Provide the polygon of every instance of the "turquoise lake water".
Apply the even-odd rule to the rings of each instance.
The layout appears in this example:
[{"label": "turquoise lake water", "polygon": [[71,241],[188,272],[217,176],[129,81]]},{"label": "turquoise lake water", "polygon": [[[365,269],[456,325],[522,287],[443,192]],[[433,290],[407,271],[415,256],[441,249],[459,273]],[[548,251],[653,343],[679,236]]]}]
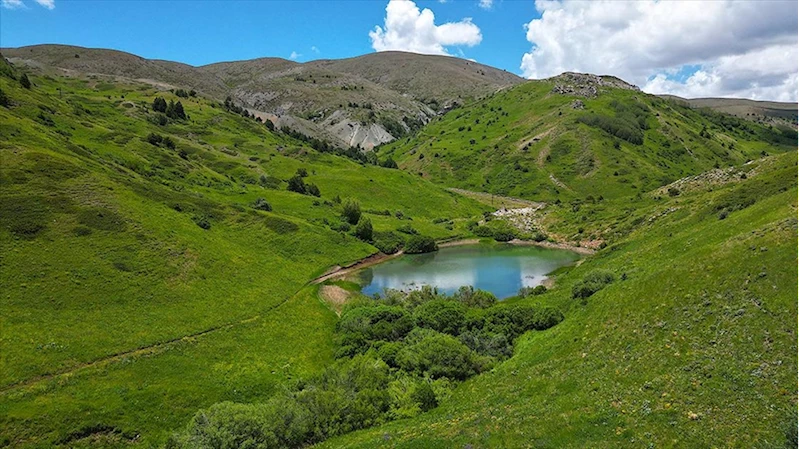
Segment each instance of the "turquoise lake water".
[{"label": "turquoise lake water", "polygon": [[540,285],[546,278],[548,274],[560,267],[574,264],[582,256],[571,251],[530,246],[517,246],[506,244],[495,245],[475,245],[448,247],[433,253],[414,255],[404,255],[361,271],[359,275],[364,286],[362,292],[367,295],[382,293],[385,288],[404,290],[418,288],[423,285],[433,286],[446,293],[452,293],[462,286],[468,285],[478,289],[489,291],[501,299],[516,295],[520,288]]}]

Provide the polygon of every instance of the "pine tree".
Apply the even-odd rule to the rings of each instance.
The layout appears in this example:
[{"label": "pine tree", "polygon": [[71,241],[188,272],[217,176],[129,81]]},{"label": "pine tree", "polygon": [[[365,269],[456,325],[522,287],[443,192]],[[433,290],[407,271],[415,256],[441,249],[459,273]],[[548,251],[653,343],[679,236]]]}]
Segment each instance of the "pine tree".
[{"label": "pine tree", "polygon": [[164,98],[162,97],[156,97],[153,102],[152,107],[153,111],[165,113],[167,110],[167,104]]},{"label": "pine tree", "polygon": [[29,79],[26,74],[23,74],[21,78],[20,79],[20,85],[26,89],[31,89],[31,83]]}]

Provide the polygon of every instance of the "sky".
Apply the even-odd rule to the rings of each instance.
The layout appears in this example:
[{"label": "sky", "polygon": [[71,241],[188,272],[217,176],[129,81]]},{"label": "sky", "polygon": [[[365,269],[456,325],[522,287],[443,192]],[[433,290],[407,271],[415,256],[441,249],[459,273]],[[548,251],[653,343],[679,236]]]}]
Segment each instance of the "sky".
[{"label": "sky", "polygon": [[0,47],[53,43],[122,50],[148,58],[166,59],[195,65],[272,56],[300,61],[350,57],[378,51],[399,50],[466,58],[530,78],[544,78],[568,71],[615,75],[651,93],[669,93],[686,97],[735,97],[779,101],[797,101],[798,16],[797,1],[741,0],[640,0],[634,1],[606,0],[584,1],[562,0],[368,0],[352,1],[270,0],[252,1],[0,0]]}]

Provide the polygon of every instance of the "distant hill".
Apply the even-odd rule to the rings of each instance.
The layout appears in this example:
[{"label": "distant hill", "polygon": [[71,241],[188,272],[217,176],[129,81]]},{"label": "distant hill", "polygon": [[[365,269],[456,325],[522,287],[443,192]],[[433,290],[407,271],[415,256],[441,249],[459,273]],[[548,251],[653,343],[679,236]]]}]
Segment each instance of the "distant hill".
[{"label": "distant hill", "polygon": [[798,104],[794,102],[793,103],[762,101],[758,101],[746,99],[728,98],[708,98],[686,99],[681,97],[670,95],[661,95],[661,97],[686,102],[691,108],[708,108],[720,112],[742,117],[756,120],[775,119],[793,124],[795,128],[797,121]]},{"label": "distant hill", "polygon": [[706,109],[693,109],[686,102],[670,100],[647,94],[615,77],[567,73],[553,78],[527,82],[450,112],[435,120],[416,135],[379,147],[379,157],[392,157],[403,168],[433,181],[454,187],[544,201],[570,201],[577,198],[622,197],[660,187],[680,178],[715,168],[743,163],[776,152],[796,149],[796,131],[787,127],[770,127]]},{"label": "distant hill", "polygon": [[262,58],[244,61],[224,62],[198,67],[173,62],[146,59],[125,52],[60,45],[38,45],[27,47],[2,49],[3,54],[13,62],[46,69],[53,68],[62,69],[73,75],[99,74],[145,81],[165,88],[178,87],[195,89],[208,96],[221,100],[228,96],[257,115],[273,120],[279,126],[287,126],[311,136],[335,142],[341,146],[361,146],[367,148],[391,141],[417,129],[442,110],[492,93],[501,88],[521,83],[524,79],[504,71],[458,58],[395,52],[376,53],[344,60],[322,60],[300,63],[277,58]]}]

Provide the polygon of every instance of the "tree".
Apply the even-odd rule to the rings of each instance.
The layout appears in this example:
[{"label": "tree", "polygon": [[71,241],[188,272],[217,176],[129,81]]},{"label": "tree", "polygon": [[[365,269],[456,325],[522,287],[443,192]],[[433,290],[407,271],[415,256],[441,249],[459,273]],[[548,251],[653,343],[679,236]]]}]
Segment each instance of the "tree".
[{"label": "tree", "polygon": [[166,109],[166,114],[169,118],[181,120],[186,120],[186,115],[184,111],[183,107],[180,101],[176,102],[171,99]]},{"label": "tree", "polygon": [[409,254],[424,253],[433,252],[438,250],[435,240],[430,237],[418,235],[413,235],[407,240],[405,252]]},{"label": "tree", "polygon": [[5,107],[9,107],[10,105],[10,100],[2,89],[0,89],[0,106]]},{"label": "tree", "polygon": [[31,89],[31,83],[28,77],[27,78],[27,74],[23,74],[21,78],[20,79],[20,83],[23,88],[27,89]]},{"label": "tree", "polygon": [[308,173],[306,168],[298,168],[296,172],[296,175],[304,178],[308,176]]},{"label": "tree", "polygon": [[380,165],[381,166],[385,168],[395,169],[399,168],[396,162],[390,157],[388,157],[388,158],[381,162]]},{"label": "tree", "polygon": [[167,104],[166,100],[162,97],[156,97],[153,101],[152,105],[152,109],[157,112],[166,113],[167,109]]},{"label": "tree", "polygon": [[353,225],[357,224],[361,216],[360,206],[358,202],[353,200],[347,200],[343,206],[342,213],[342,217],[349,223]]},{"label": "tree", "polygon": [[163,140],[163,138],[160,134],[150,133],[146,138],[149,143],[156,146],[160,146]]},{"label": "tree", "polygon": [[364,218],[359,221],[355,229],[355,236],[359,239],[363,241],[373,241],[373,228],[370,219]]},{"label": "tree", "polygon": [[287,190],[302,194],[307,194],[307,188],[301,176],[296,175],[288,180]]},{"label": "tree", "polygon": [[306,185],[307,190],[307,194],[310,195],[317,197],[320,197],[321,195],[320,189],[314,184],[310,183]]}]

